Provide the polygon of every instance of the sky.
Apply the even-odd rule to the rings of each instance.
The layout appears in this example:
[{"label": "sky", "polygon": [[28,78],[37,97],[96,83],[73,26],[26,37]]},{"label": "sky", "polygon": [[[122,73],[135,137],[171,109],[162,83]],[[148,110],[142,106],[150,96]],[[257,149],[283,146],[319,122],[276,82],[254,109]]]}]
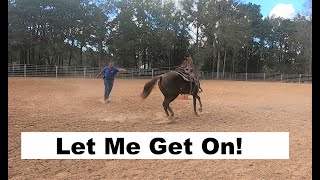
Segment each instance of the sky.
[{"label": "sky", "polygon": [[275,16],[280,17],[292,19],[297,13],[303,13],[304,9],[303,3],[304,5],[305,1],[306,0],[243,0],[240,2],[246,3],[246,4],[250,2],[261,6],[261,12],[264,18],[265,17],[272,15],[270,14],[275,14]]}]

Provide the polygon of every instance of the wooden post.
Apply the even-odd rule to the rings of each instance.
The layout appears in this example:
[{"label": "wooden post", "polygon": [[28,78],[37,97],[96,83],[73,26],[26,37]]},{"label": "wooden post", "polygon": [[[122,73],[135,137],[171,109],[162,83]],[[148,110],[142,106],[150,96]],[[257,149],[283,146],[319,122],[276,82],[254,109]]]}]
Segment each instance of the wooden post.
[{"label": "wooden post", "polygon": [[58,66],[55,66],[56,70],[56,78],[58,77],[58,73],[57,75],[58,70]]},{"label": "wooden post", "polygon": [[132,80],[134,78],[133,75],[133,68],[131,68]]},{"label": "wooden post", "polygon": [[139,72],[138,76],[140,79],[140,69],[139,67]]},{"label": "wooden post", "polygon": [[24,64],[24,77],[26,77],[26,64]]},{"label": "wooden post", "polygon": [[152,68],[152,80],[154,76],[154,70]]},{"label": "wooden post", "polygon": [[301,83],[301,77],[302,75],[300,73],[299,78],[299,83]]}]

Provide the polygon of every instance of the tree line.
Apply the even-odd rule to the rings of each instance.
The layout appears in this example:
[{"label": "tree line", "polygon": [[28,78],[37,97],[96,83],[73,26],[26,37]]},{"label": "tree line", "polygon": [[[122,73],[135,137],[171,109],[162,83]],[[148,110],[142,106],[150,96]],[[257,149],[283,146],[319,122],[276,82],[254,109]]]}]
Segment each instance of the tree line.
[{"label": "tree line", "polygon": [[68,66],[103,66],[111,58],[116,61],[119,66],[130,68],[154,68],[169,67],[173,68],[181,63],[187,55],[191,55],[198,70],[213,71],[223,75],[225,72],[312,73],[312,25],[311,0],[306,1],[304,15],[299,14],[293,19],[285,19],[273,17],[262,18],[260,6],[252,3],[245,4],[234,0],[182,0],[178,1],[170,0],[110,0],[106,1],[94,0],[8,0],[8,63]]}]

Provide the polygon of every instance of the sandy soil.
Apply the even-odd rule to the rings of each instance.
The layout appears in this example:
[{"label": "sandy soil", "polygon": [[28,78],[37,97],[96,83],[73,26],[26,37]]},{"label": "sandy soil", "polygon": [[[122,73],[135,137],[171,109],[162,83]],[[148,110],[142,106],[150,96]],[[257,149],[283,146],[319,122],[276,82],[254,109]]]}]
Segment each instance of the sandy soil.
[{"label": "sandy soil", "polygon": [[[102,100],[104,87],[102,79],[72,79],[36,78],[9,78],[8,131],[8,175],[9,179],[255,179],[312,179],[312,84],[306,84],[251,82],[227,81],[201,81],[204,92],[200,94],[203,102],[203,111],[198,118],[193,114],[191,98],[187,100],[176,99],[171,105],[176,117],[175,123],[166,123],[165,114],[162,107],[162,94],[157,86],[146,100],[142,101],[139,96],[147,80],[116,79],[109,103],[105,105]],[[281,131],[290,133],[290,160],[284,160],[21,160],[20,153],[20,133],[29,131],[53,131],[62,132],[66,131],[81,132],[140,132],[168,131],[177,132],[181,131],[208,132],[253,132]]]}]

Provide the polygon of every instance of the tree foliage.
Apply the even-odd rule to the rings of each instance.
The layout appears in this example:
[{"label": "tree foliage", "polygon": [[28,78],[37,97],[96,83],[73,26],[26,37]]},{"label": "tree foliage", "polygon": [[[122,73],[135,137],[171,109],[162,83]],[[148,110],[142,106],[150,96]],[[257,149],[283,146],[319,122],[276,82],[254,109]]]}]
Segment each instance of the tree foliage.
[{"label": "tree foliage", "polygon": [[293,73],[312,73],[312,24],[311,1],[307,1],[305,6],[306,10],[304,15],[299,14],[293,20],[277,18],[262,18],[260,6],[252,3],[246,4],[240,3],[234,0],[223,1],[217,0],[122,0],[96,1],[84,0],[57,0],[53,1],[45,0],[9,0],[8,5],[8,63],[45,64],[63,66],[69,65],[86,66],[102,66],[111,58],[117,61],[118,66],[137,68],[155,68],[168,67],[172,68],[180,64],[186,56],[192,55],[197,68],[204,70],[217,72],[218,76],[227,72],[270,72]]}]

